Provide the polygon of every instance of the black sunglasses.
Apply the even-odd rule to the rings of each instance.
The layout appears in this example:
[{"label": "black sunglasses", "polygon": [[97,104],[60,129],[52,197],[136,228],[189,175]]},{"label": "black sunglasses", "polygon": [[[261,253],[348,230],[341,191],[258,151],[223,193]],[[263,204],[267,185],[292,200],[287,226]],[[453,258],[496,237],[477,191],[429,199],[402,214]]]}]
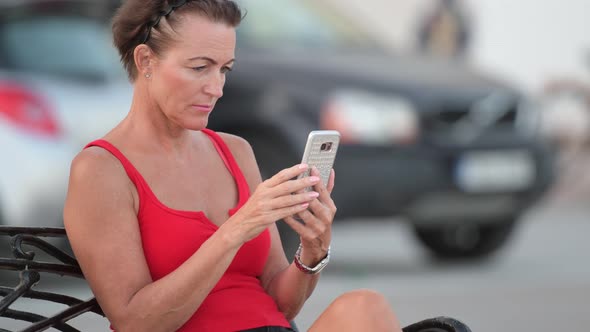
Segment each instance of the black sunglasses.
[{"label": "black sunglasses", "polygon": [[140,44],[146,44],[149,39],[151,35],[151,32],[154,27],[158,25],[162,17],[166,17],[170,15],[174,10],[184,5],[190,1],[191,0],[178,0],[176,1],[171,1],[173,2],[166,11],[160,11],[158,17],[147,25],[147,32],[145,36]]}]

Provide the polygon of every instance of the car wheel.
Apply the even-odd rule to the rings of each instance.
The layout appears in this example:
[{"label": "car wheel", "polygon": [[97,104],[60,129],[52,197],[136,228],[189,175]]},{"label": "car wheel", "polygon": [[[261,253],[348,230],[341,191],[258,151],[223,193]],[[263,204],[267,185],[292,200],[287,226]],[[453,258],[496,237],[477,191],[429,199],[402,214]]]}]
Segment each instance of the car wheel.
[{"label": "car wheel", "polygon": [[[243,136],[252,146],[256,157],[263,181],[271,177],[282,169],[292,166],[297,163],[296,159],[288,149],[287,143],[276,137],[272,138],[257,134],[250,135],[244,134]],[[299,245],[300,240],[298,234],[293,231],[285,222],[281,220],[276,223],[281,239],[286,256],[291,261]]]},{"label": "car wheel", "polygon": [[433,253],[435,257],[441,260],[480,259],[491,255],[506,243],[512,233],[516,222],[516,218],[511,218],[507,220],[500,220],[493,223],[479,224],[465,222],[460,224],[428,225],[415,224],[413,228],[416,238]]}]

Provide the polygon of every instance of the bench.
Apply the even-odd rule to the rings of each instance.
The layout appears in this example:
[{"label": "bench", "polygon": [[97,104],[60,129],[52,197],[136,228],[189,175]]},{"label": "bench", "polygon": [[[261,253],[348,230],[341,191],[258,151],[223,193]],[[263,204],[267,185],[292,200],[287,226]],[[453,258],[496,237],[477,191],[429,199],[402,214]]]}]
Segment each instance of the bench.
[{"label": "bench", "polygon": [[[18,272],[18,277],[14,276],[13,280],[7,280],[11,285],[0,285],[0,317],[27,323],[27,327],[21,329],[20,332],[34,332],[52,329],[65,332],[75,332],[80,331],[68,323],[79,316],[90,313],[104,317],[102,310],[94,298],[84,300],[56,292],[38,291],[33,288],[39,283],[42,275],[54,275],[85,280],[82,272],[74,256],[63,248],[68,246],[66,234],[64,228],[20,227],[0,226],[0,250],[3,254],[0,258],[0,275]],[[437,317],[424,320],[402,328],[404,332],[467,332],[471,331],[466,325],[455,319],[448,317]],[[67,308],[51,315],[43,315],[39,313],[10,308],[20,297],[64,305]],[[11,332],[2,326],[0,326],[0,332]],[[9,250],[7,257],[3,253]]]}]

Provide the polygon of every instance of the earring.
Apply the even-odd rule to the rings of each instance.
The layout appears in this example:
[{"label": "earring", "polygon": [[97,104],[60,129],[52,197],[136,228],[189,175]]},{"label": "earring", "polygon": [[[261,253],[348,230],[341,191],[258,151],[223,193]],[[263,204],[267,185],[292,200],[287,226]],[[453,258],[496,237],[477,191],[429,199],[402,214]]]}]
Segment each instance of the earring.
[{"label": "earring", "polygon": [[147,74],[146,72],[145,77],[149,79],[151,76],[148,72]]}]

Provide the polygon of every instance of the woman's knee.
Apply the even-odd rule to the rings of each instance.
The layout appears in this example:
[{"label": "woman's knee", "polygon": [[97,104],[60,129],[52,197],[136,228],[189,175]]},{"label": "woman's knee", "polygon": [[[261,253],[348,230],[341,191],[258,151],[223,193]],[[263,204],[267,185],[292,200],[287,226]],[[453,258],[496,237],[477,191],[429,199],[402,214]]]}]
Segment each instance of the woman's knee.
[{"label": "woman's knee", "polygon": [[388,313],[393,314],[391,306],[385,297],[381,294],[373,290],[367,289],[360,289],[345,293],[335,299],[332,305],[333,309],[342,313],[343,314],[349,314],[353,313],[360,314],[366,314],[367,312],[374,313]]},{"label": "woman's knee", "polygon": [[401,331],[399,322],[387,300],[384,296],[379,293],[372,290],[362,289],[345,293],[335,299],[327,309],[311,327],[309,331],[367,331],[384,332]]},{"label": "woman's knee", "polygon": [[401,331],[399,321],[386,298],[381,294],[375,291],[367,289],[361,289],[345,293],[335,299],[330,306],[328,311],[331,317],[335,317],[343,326],[338,328],[343,331],[356,331],[364,329],[374,331]]}]

